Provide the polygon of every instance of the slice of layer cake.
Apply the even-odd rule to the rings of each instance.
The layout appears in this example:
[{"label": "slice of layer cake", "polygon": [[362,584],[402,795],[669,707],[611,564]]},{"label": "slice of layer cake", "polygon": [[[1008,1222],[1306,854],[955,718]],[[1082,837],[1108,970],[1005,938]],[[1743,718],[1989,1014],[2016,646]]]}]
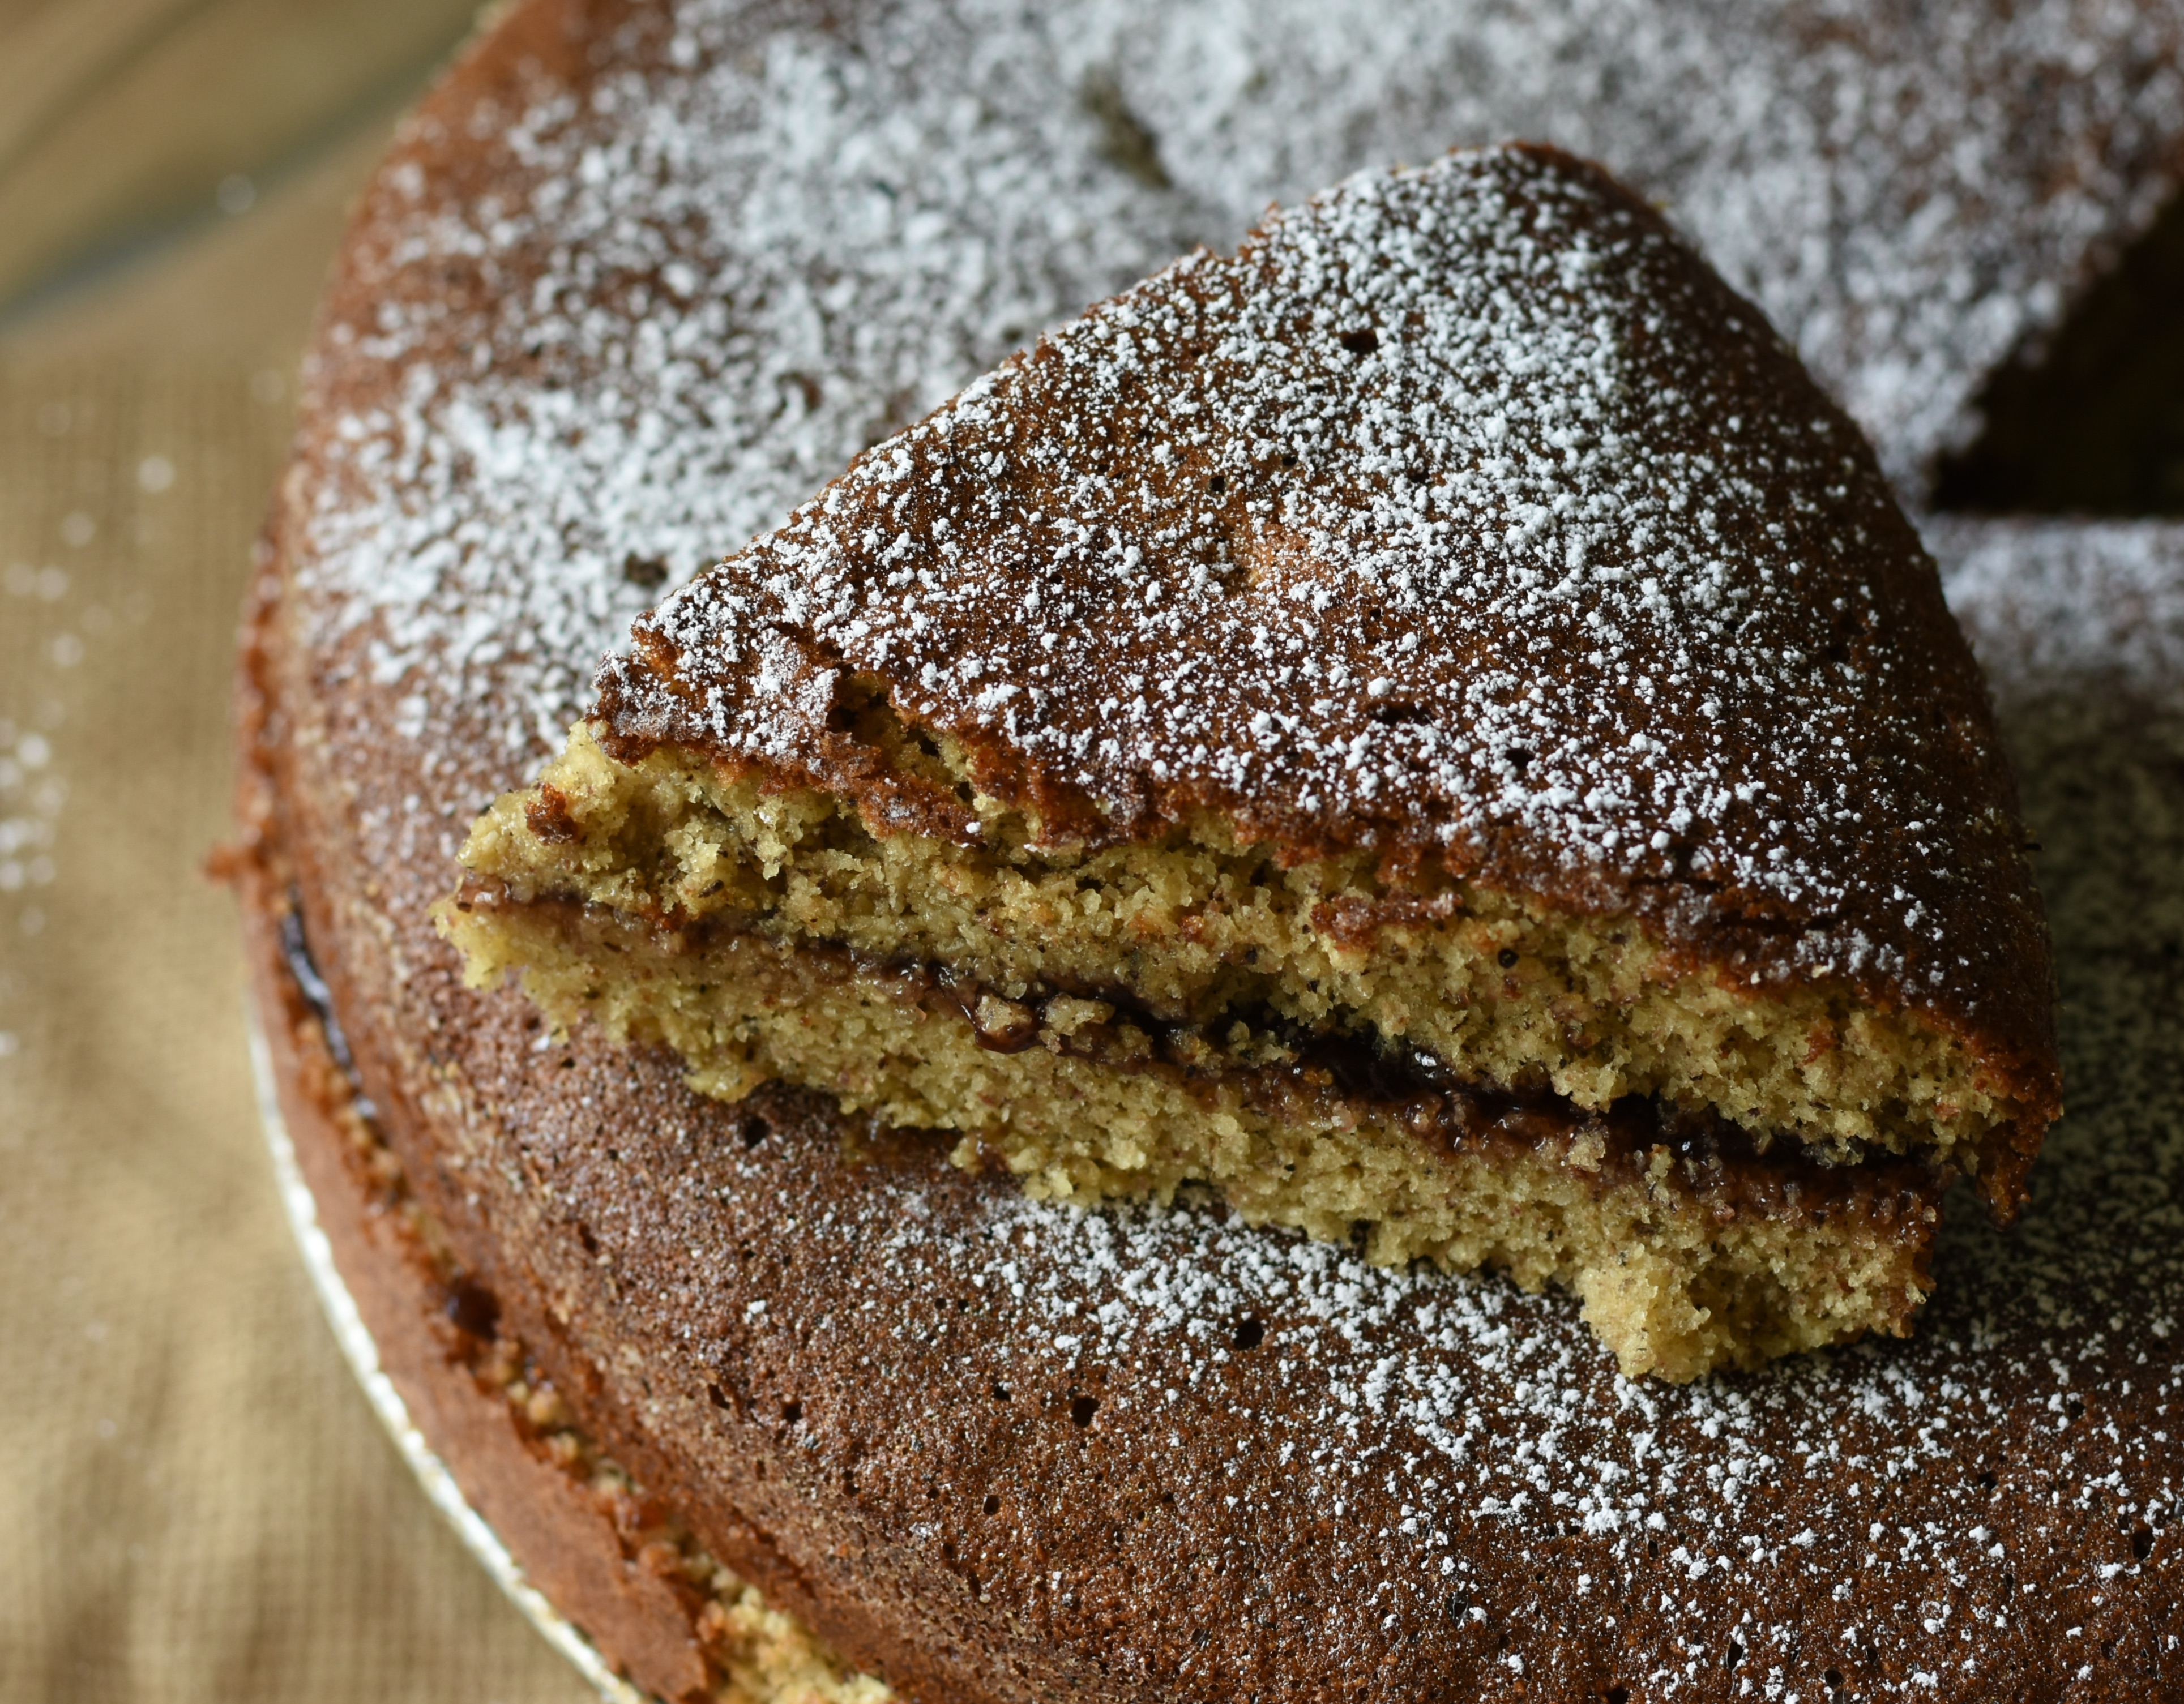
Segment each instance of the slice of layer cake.
[{"label": "slice of layer cake", "polygon": [[1366,1240],[1372,1256],[1568,1284],[1625,1370],[1680,1378],[1876,1331],[1904,1333],[1922,1300],[1943,1183],[1963,1173],[2005,1217],[2059,1101],[2046,932],[1984,689],[1927,560],[1860,437],[1764,324],[1652,211],[1596,169],[1546,149],[1509,147],[1359,179],[1268,221],[1229,259],[1200,253],[1084,315],[863,458],[786,524],[666,599],[600,672],[599,707],[536,787],[493,805],[462,852],[472,877],[442,915],[476,981],[515,971],[551,1019],[677,1050],[695,1089],[727,1099],[783,1078],[897,1124],[950,1132],[961,1164],[1006,1167],[1035,1194],[1088,1203],[1211,1184],[1246,1219]]}]

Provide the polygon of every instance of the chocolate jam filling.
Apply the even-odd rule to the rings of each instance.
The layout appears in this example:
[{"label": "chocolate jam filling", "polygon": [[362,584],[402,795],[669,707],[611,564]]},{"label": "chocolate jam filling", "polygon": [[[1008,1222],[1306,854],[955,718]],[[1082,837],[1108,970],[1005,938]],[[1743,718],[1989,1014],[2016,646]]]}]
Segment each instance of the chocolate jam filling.
[{"label": "chocolate jam filling", "polygon": [[[1366,1117],[1401,1128],[1442,1155],[1561,1148],[1566,1161],[1604,1188],[1671,1188],[1703,1199],[1724,1216],[1816,1216],[1840,1211],[1886,1223],[1936,1201],[1953,1176],[1914,1159],[1877,1155],[1846,1166],[1822,1162],[1791,1138],[1768,1143],[1710,1110],[1685,1108],[1658,1096],[1626,1095],[1602,1109],[1585,1109],[1550,1089],[1513,1088],[1466,1080],[1435,1055],[1368,1032],[1310,1028],[1262,1005],[1233,1006],[1206,1023],[1166,1018],[1126,988],[1100,987],[1031,989],[1015,998],[944,963],[866,954],[836,943],[799,942],[793,955],[846,980],[855,975],[889,981],[928,1012],[961,1017],[986,1050],[1008,1055],[1039,1046],[1106,1068],[1162,1073],[1188,1084],[1233,1083],[1250,1104],[1272,1116]],[[770,938],[718,916],[677,929],[568,898],[512,901],[500,884],[479,883],[465,887],[456,904],[510,905],[564,915],[567,927],[640,936],[652,950],[685,958],[741,937],[778,947]],[[1220,1040],[1237,1022],[1278,1044],[1273,1061],[1245,1060]],[[1103,1020],[1067,1026],[1056,1009],[1063,1000],[1107,1006]]]},{"label": "chocolate jam filling", "polygon": [[377,1119],[377,1109],[363,1088],[347,1038],[334,1007],[332,994],[310,950],[304,929],[299,897],[291,892],[289,906],[279,918],[278,943],[282,959],[303,1000],[318,1019],[325,1034],[328,1052],[350,1087],[358,1114],[368,1122]]},{"label": "chocolate jam filling", "polygon": [[[1013,1000],[948,966],[897,960],[874,961],[830,945],[858,970],[905,983],[926,1009],[960,1014],[987,1050],[1010,1054],[1039,1044],[1111,1068],[1166,1071],[1189,1079],[1241,1081],[1246,1099],[1272,1112],[1301,1101],[1323,1113],[1336,1102],[1405,1128],[1450,1158],[1467,1150],[1564,1146],[1591,1157],[1585,1167],[1605,1186],[1634,1183],[1657,1152],[1666,1151],[1675,1181],[1731,1211],[1822,1213],[1843,1207],[1885,1218],[1936,1197],[1952,1178],[1932,1167],[1892,1155],[1845,1166],[1824,1164],[1786,1139],[1763,1147],[1752,1133],[1708,1109],[1688,1109],[1657,1095],[1625,1095],[1602,1109],[1585,1109],[1548,1089],[1523,1090],[1465,1080],[1437,1055],[1369,1032],[1311,1029],[1265,1005],[1233,1006],[1204,1024],[1165,1019],[1124,988],[1035,989]],[[1288,1057],[1278,1063],[1235,1062],[1212,1040],[1237,1023],[1279,1040]],[[1113,1008],[1112,1018],[1061,1035],[1049,1018],[1058,999],[1094,1001]],[[1150,1046],[1132,1049],[1123,1039],[1134,1028]]]}]

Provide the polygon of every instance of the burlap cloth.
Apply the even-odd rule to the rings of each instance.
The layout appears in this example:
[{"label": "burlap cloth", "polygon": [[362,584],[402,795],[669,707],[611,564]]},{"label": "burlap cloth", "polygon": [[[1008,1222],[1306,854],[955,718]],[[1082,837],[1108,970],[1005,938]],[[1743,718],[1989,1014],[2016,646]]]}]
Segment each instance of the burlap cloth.
[{"label": "burlap cloth", "polygon": [[318,153],[254,207],[0,335],[0,1701],[577,1701],[592,1696],[495,1590],[424,1500],[364,1403],[316,1307],[276,1200],[249,1082],[234,907],[201,866],[226,829],[231,659],[250,545],[285,451],[296,359],[345,201],[385,138],[384,111]]}]

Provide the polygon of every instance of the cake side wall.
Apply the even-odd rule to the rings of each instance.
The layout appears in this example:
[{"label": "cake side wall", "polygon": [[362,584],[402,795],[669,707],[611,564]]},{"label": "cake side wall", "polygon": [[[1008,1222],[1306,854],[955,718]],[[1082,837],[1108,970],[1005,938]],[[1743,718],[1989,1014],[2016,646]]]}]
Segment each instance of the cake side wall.
[{"label": "cake side wall", "polygon": [[398,1221],[372,1200],[348,1155],[339,1116],[328,1108],[337,1068],[286,990],[268,895],[246,898],[254,1006],[273,1061],[281,1110],[337,1264],[412,1420],[532,1583],[620,1668],[649,1692],[669,1701],[710,1698],[710,1678],[694,1629],[699,1607],[628,1554],[611,1522],[566,1471],[534,1454],[501,1394],[481,1388],[445,1316],[451,1297]]},{"label": "cake side wall", "polygon": [[[738,1386],[734,1372],[693,1368],[670,1345],[663,1356],[617,1315],[615,1283],[587,1283],[586,1228],[554,1209],[550,1189],[526,1172],[524,1144],[468,1086],[479,1061],[462,1059],[471,1028],[513,1027],[526,1044],[538,1027],[513,993],[480,997],[461,989],[453,954],[434,937],[421,905],[405,927],[393,873],[364,856],[354,824],[374,803],[376,777],[335,727],[346,705],[287,632],[287,611],[276,593],[258,619],[252,688],[263,700],[254,717],[269,732],[248,755],[265,773],[258,834],[283,863],[381,1133],[426,1211],[589,1432],[680,1516],[711,1551],[859,1668],[884,1676],[906,1698],[974,1704],[1031,1695],[975,1688],[1009,1634],[976,1612],[934,1625],[961,1592],[894,1555],[882,1535],[845,1544],[859,1517],[788,1482],[777,1430],[758,1423],[768,1394]],[[496,1484],[487,1469],[475,1482],[488,1521],[510,1520],[507,1540],[527,1568],[535,1551],[554,1601],[665,1697],[686,1677],[659,1593],[617,1581],[613,1558],[588,1552],[583,1530],[557,1534],[553,1518],[526,1507],[520,1484]],[[451,1462],[466,1455],[464,1425],[491,1434],[492,1422],[460,1409],[448,1430],[420,1418],[429,1439],[450,1439]]]}]

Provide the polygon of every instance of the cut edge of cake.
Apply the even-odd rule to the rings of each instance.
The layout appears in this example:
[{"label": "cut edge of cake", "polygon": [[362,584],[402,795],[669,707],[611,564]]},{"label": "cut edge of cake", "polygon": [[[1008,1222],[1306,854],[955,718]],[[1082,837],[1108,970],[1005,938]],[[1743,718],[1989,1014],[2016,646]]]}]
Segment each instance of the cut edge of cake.
[{"label": "cut edge of cake", "polygon": [[[1084,959],[1059,977],[905,950],[807,890],[792,909],[670,911],[638,886],[641,875],[705,844],[699,886],[796,871],[797,825],[827,819],[805,790],[772,793],[766,850],[695,833],[691,815],[665,832],[631,831],[631,796],[700,792],[666,754],[620,766],[579,726],[570,752],[535,788],[497,805],[464,848],[476,875],[439,914],[476,983],[513,975],[559,1027],[595,1021],[620,1042],[672,1049],[698,1091],[731,1100],[776,1077],[827,1090],[848,1111],[949,1134],[958,1164],[1006,1170],[1035,1196],[1089,1206],[1210,1183],[1245,1219],[1362,1243],[1375,1261],[1502,1270],[1532,1289],[1553,1281],[1573,1290],[1627,1374],[1685,1378],[1880,1331],[1903,1335],[1931,1286],[1927,1265],[1947,1174],[1935,1165],[1883,1152],[1842,1165],[1786,1136],[1768,1143],[1715,1112],[1685,1111],[1624,1079],[1592,1101],[1459,1079],[1436,1056],[1373,1030],[1318,1028],[1260,1000],[1246,1024],[1233,1002],[1206,1009],[1206,988],[1150,990],[1089,981]],[[1250,911],[1287,925],[1324,981],[1357,978],[1392,926],[1412,961],[1460,955],[1463,931],[1485,932],[1480,961],[1512,994],[1501,1015],[1508,1034],[1561,1025],[1535,983],[1567,992],[1567,977],[1546,952],[1645,940],[1640,919],[1554,917],[1513,897],[1446,890],[1405,925],[1370,927],[1371,900],[1356,892],[1326,894],[1323,865],[1278,869],[1273,848],[1242,849],[1273,881]],[[1127,949],[1156,957],[1158,899],[1223,862],[1190,842],[1178,849],[1119,849],[1072,865],[1080,900],[1120,924]],[[960,894],[980,872],[947,843],[897,834],[879,860],[829,859],[871,877],[853,896]],[[1670,955],[1650,941],[1642,984],[1657,1006],[1699,1023],[1724,1006],[1718,979],[1658,980]],[[1203,905],[1163,917],[1167,945],[1187,945]],[[1727,1010],[1749,1017],[1756,1003],[1730,990]]]},{"label": "cut edge of cake", "polygon": [[[1004,1166],[1035,1193],[1086,1203],[1212,1182],[1245,1217],[1364,1239],[1373,1255],[1568,1284],[1627,1371],[1683,1378],[1908,1323],[1931,1284],[1925,1267],[1947,1176],[1967,1172],[2005,1217],[2059,1102],[2040,914],[1983,687],[1867,448],[1742,302],[1605,173],[1548,150],[1511,148],[1355,181],[1256,232],[1234,259],[1195,255],[1046,339],[858,462],[789,522],[670,599],[602,669],[600,708],[539,783],[489,810],[463,851],[473,877],[440,913],[476,980],[515,972],[549,1016],[680,1053],[695,1089],[729,1099],[779,1075],[897,1123],[954,1132],[959,1162]],[[1404,470],[1400,426],[1443,402],[1403,367],[1498,360],[1519,375],[1585,350],[1619,369],[1596,386],[1590,425],[1624,532],[1552,539],[1544,554],[1423,521],[1393,557],[1373,541],[1461,489],[1465,466]],[[1496,573],[1535,586],[1539,560],[1565,574],[1557,594],[1634,627],[1682,597],[1692,643],[1665,710],[1619,656],[1560,651],[1481,699],[1504,650],[1537,651]],[[1055,684],[1028,636],[1080,671],[1146,661],[1184,677],[1293,618],[1334,660],[1300,680],[1214,681],[1136,756],[1092,735],[1146,721],[1148,676]],[[1532,463],[1496,488],[1503,515],[1559,469],[1583,413],[1535,383]],[[1661,536],[1719,543],[1691,589],[1599,560]],[[1489,290],[1444,315],[1431,245],[1463,220]],[[1392,799],[1342,778],[1375,738],[1413,762]],[[1864,779],[1884,822],[1825,807],[1802,826],[1771,814]],[[1717,699],[1785,718],[1724,752]],[[1269,368],[1307,416],[1251,426]],[[1492,619],[1450,626],[1451,587],[1490,602]],[[1730,512],[1678,533],[1693,495]],[[1043,596],[1078,622],[1059,653]],[[1161,607],[1163,592],[1203,615],[1198,634]],[[1490,468],[1506,431],[1458,448]],[[1344,573],[1355,608],[1323,621]]]}]

